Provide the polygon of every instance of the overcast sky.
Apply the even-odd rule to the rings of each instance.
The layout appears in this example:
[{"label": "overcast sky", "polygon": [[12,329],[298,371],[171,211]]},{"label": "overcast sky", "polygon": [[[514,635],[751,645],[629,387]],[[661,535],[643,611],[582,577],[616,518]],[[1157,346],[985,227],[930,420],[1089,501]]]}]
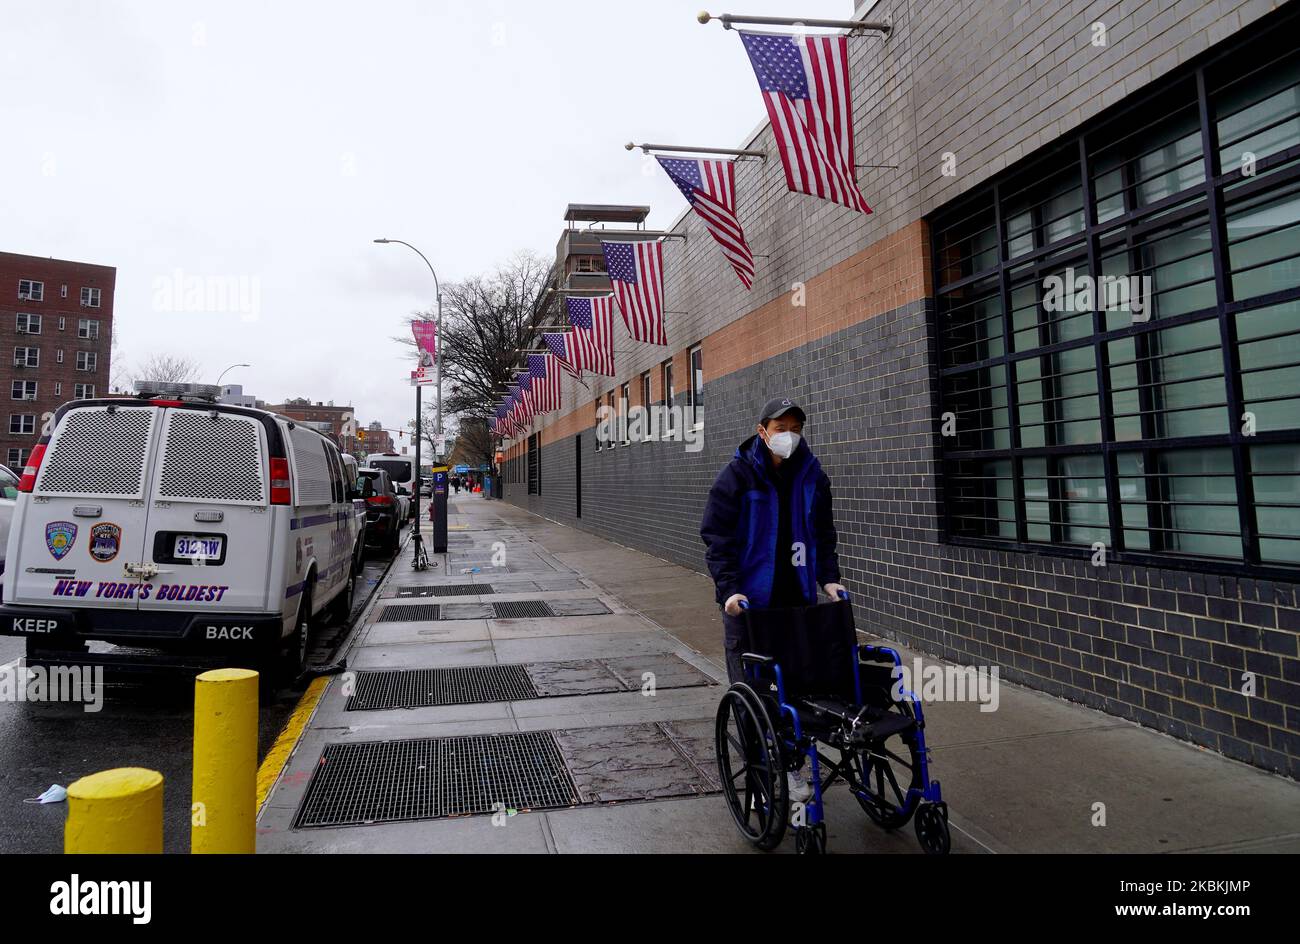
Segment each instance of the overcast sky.
[{"label": "overcast sky", "polygon": [[[0,153],[0,250],[116,266],[118,359],[129,365],[156,353],[186,354],[200,363],[207,383],[232,362],[250,362],[225,378],[271,403],[295,396],[355,405],[359,420],[398,428],[414,415],[407,351],[390,341],[408,313],[432,303],[432,282],[420,259],[404,247],[372,245],[378,235],[407,240],[426,252],[444,283],[489,270],[519,249],[552,255],[567,202],[649,203],[652,227],[669,225],[686,204],[661,171],[621,147],[628,139],[738,146],[764,117],[762,102],[738,36],[693,17],[709,0],[589,0],[585,2],[180,2],[78,3],[6,2],[0,34],[0,92],[5,144]],[[739,0],[710,12],[846,17],[851,0]],[[217,312],[193,291],[215,285],[241,289]]]}]

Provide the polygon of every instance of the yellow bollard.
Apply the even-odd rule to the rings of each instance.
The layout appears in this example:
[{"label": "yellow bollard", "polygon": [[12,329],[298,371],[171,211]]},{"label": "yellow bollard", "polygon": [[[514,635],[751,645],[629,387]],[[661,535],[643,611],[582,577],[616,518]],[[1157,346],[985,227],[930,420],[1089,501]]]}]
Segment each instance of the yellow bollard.
[{"label": "yellow bollard", "polygon": [[118,768],[86,776],[74,782],[68,789],[68,813],[65,826],[65,854],[97,853],[162,853],[163,776],[158,772],[141,768]]},{"label": "yellow bollard", "polygon": [[254,853],[256,844],[255,832],[259,677],[257,672],[245,669],[219,669],[202,673],[196,680],[194,726],[191,838],[191,853]]}]

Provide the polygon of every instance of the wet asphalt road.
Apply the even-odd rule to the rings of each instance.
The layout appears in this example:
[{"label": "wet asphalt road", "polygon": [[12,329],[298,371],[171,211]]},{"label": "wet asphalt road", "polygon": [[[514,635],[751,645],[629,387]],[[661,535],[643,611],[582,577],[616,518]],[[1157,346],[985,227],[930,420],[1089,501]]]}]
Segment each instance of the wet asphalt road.
[{"label": "wet asphalt road", "polygon": [[[54,784],[67,785],[84,775],[116,767],[139,766],[157,770],[164,775],[164,847],[167,852],[189,852],[193,700],[193,674],[159,674],[140,684],[113,684],[111,675],[102,711],[88,714],[78,705],[0,703],[0,853],[62,853],[66,803],[44,805],[23,803]],[[389,558],[373,550],[367,552],[363,583],[359,583],[348,625],[319,628],[313,643],[312,662],[322,663],[350,631],[354,619],[366,605],[389,565]],[[281,689],[259,712],[259,759],[270,748],[303,693],[300,689]],[[19,637],[0,637],[0,666],[24,655],[26,642]]]}]

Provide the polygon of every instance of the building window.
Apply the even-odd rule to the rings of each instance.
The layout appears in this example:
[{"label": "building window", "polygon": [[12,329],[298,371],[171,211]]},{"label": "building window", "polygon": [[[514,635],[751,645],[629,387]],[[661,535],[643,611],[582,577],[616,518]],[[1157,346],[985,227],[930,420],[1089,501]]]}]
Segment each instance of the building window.
[{"label": "building window", "polygon": [[95,385],[89,384],[78,383],[74,385],[74,398],[79,399],[87,399],[95,397]]},{"label": "building window", "polygon": [[1248,571],[1300,566],[1300,139],[1300,53],[1274,33],[1229,50],[1196,71],[1159,84],[1147,97],[1069,140],[1035,163],[997,179],[933,217],[947,527],[949,538],[1096,552],[1097,547],[1143,564],[1205,558]]},{"label": "building window", "polygon": [[11,414],[9,426],[11,434],[32,434],[35,430],[35,414]]},{"label": "building window", "polygon": [[15,347],[14,352],[14,365],[17,367],[38,367],[40,350],[32,347]]},{"label": "building window", "polygon": [[64,352],[61,348],[56,351],[56,363],[63,363],[64,359]]},{"label": "building window", "polygon": [[18,300],[42,301],[44,288],[43,282],[28,280],[19,280],[18,291]]},{"label": "building window", "polygon": [[538,434],[534,433],[529,436],[526,443],[527,455],[527,494],[540,494],[540,455],[538,445]]},{"label": "building window", "polygon": [[78,351],[76,359],[76,369],[80,371],[95,371],[97,363],[97,353],[92,351]]},{"label": "building window", "polygon": [[661,366],[661,373],[663,400],[664,407],[672,408],[674,398],[673,373],[673,364],[671,360],[664,362]]},{"label": "building window", "polygon": [[594,434],[595,448],[597,452],[601,451],[604,447],[602,432],[601,415],[601,401],[598,396],[594,402],[595,418],[595,430]]},{"label": "building window", "polygon": [[647,371],[642,374],[640,379],[641,395],[641,405],[648,409],[653,405],[652,394],[651,372]]},{"label": "building window", "polygon": [[25,466],[29,450],[18,448],[9,448],[7,456],[7,465],[16,471],[21,471]]},{"label": "building window", "polygon": [[99,336],[99,321],[96,319],[78,319],[78,337],[85,339],[97,339]]},{"label": "building window", "polygon": [[606,444],[607,448],[613,448],[617,445],[618,437],[618,428],[619,420],[615,398],[615,392],[612,390],[607,393],[606,398],[607,416],[609,420],[608,430],[610,434]]},{"label": "building window", "polygon": [[606,269],[603,256],[578,256],[575,261],[575,271],[579,273],[604,273]]},{"label": "building window", "polygon": [[100,307],[101,292],[100,288],[86,287],[81,288],[81,305],[85,307],[91,307],[96,308]]},{"label": "building window", "polygon": [[703,382],[702,349],[698,346],[691,349],[689,353],[690,374],[689,399],[688,408],[690,412],[690,420],[693,426],[703,425]]},{"label": "building window", "polygon": [[37,391],[37,381],[28,381],[16,380],[12,382],[11,395],[11,399],[16,400],[32,400],[36,399]]},{"label": "building window", "polygon": [[61,396],[62,390],[62,385],[61,381],[56,381],[54,385],[54,392],[55,396]]},{"label": "building window", "polygon": [[58,319],[58,331],[65,331],[65,318],[61,316]]},{"label": "building window", "polygon": [[16,332],[20,334],[33,334],[37,335],[41,334],[42,320],[41,315],[37,314],[23,313],[17,313],[15,317],[16,319]]},{"label": "building window", "polygon": [[629,445],[629,419],[630,397],[630,383],[621,384],[619,408],[619,425],[621,442],[625,445]]}]

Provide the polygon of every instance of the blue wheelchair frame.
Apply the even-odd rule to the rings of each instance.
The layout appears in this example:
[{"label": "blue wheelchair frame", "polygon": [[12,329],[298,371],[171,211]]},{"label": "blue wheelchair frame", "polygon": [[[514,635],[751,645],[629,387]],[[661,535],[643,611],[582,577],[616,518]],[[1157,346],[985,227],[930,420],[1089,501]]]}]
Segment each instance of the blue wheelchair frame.
[{"label": "blue wheelchair frame", "polygon": [[[851,784],[851,758],[844,754],[839,762],[823,755],[818,749],[818,741],[812,737],[805,739],[798,712],[787,700],[783,671],[780,665],[770,658],[746,653],[741,656],[745,681],[758,690],[757,682],[775,683],[777,700],[781,715],[789,719],[792,737],[783,736],[783,745],[792,755],[802,752],[809,760],[812,795],[805,805],[806,825],[812,828],[824,822],[823,792],[841,777]],[[901,694],[914,716],[916,721],[915,730],[922,788],[909,785],[902,808],[893,808],[896,814],[908,818],[921,802],[942,803],[940,783],[929,779],[928,762],[929,755],[925,742],[923,708],[914,692],[904,689]],[[873,652],[888,656],[896,669],[901,668],[901,659],[897,651],[889,647],[854,644],[853,648],[855,705],[860,707],[863,703],[860,652]],[[861,799],[867,794],[871,803],[875,806],[877,798],[865,791],[852,790]],[[821,767],[823,763],[831,768],[831,773],[822,781]],[[764,678],[763,670],[771,668],[772,678]],[[847,593],[840,592],[840,599],[849,600]],[[747,602],[741,601],[741,609],[748,609]]]}]

